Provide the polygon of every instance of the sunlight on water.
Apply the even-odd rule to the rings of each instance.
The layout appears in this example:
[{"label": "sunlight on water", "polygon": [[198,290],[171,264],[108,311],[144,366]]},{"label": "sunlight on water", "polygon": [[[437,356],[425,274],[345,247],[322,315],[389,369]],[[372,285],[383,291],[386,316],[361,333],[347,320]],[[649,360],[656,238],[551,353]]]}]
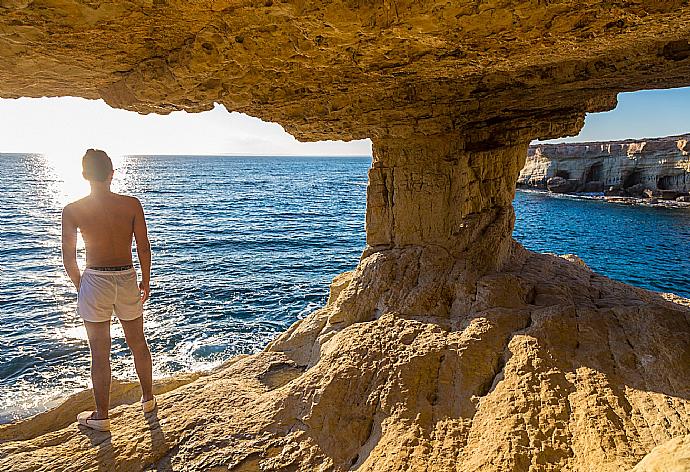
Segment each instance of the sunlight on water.
[{"label": "sunlight on water", "polygon": [[62,156],[48,155],[41,155],[40,158],[43,165],[45,176],[54,176],[55,180],[55,185],[52,190],[57,205],[61,207],[72,201],[87,195],[89,192],[89,186],[87,181],[82,178],[81,171],[81,163],[79,158],[69,159]]},{"label": "sunlight on water", "polygon": [[55,338],[65,340],[88,341],[87,334],[83,324],[73,326],[66,326],[62,328],[55,329]]},{"label": "sunlight on water", "polygon": [[8,419],[16,419],[26,417],[46,410],[58,406],[68,396],[83,390],[85,386],[80,381],[76,376],[69,378],[65,378],[56,383],[48,385],[44,383],[38,384],[34,381],[20,380],[13,385],[13,391],[12,398],[5,401],[0,401],[0,418]]},{"label": "sunlight on water", "polygon": [[[62,209],[66,204],[88,195],[91,187],[81,174],[81,156],[60,154],[42,155],[26,155],[18,178],[24,180],[24,185],[33,187],[32,200],[22,204],[28,229],[33,227],[35,234],[30,238],[33,244],[44,246],[47,241],[52,241],[52,250],[42,258],[41,270],[25,269],[21,271],[21,289],[32,287],[54,287],[43,291],[44,302],[51,306],[56,319],[60,320],[58,326],[25,320],[34,331],[34,336],[42,336],[45,340],[41,343],[60,347],[54,355],[58,359],[65,356],[61,351],[79,350],[83,355],[88,353],[88,340],[84,326],[75,314],[74,298],[65,301],[64,294],[74,294],[75,290],[63,268],[59,245],[61,234],[59,216]],[[21,417],[41,411],[67,395],[89,386],[88,378],[84,377],[83,369],[70,362],[61,362],[61,374],[58,378],[47,370],[40,370],[31,382],[23,377],[11,382],[11,395],[0,395],[0,418]],[[12,360],[31,359],[33,363],[49,362],[48,356],[41,355],[35,347],[18,345],[13,350]],[[115,177],[113,183],[114,192],[127,187],[127,172],[126,157],[114,156]],[[85,268],[85,251],[83,239],[79,233],[77,244],[78,262],[81,268]],[[124,339],[124,334],[120,325],[114,324],[112,330],[113,339]],[[48,215],[52,215],[50,224],[37,226],[38,222],[45,220]],[[11,281],[13,276],[8,273],[2,278]]]},{"label": "sunlight on water", "polygon": [[[257,352],[290,324],[326,303],[329,280],[339,273],[353,269],[364,245],[363,231],[366,173],[371,161],[367,158],[320,159],[214,158],[114,156],[113,191],[138,197],[145,207],[154,254],[151,301],[145,305],[145,328],[154,358],[154,377],[159,378],[178,372],[211,369],[236,354]],[[0,217],[3,223],[0,228],[0,255],[13,263],[2,267],[0,290],[0,411],[0,423],[41,411],[58,399],[89,386],[89,351],[86,333],[76,311],[76,291],[62,268],[60,218],[63,205],[89,194],[89,185],[81,176],[81,155],[50,155],[0,155]],[[120,379],[137,379],[120,323],[111,323],[113,377]],[[84,245],[79,241],[78,259],[84,268]]]}]

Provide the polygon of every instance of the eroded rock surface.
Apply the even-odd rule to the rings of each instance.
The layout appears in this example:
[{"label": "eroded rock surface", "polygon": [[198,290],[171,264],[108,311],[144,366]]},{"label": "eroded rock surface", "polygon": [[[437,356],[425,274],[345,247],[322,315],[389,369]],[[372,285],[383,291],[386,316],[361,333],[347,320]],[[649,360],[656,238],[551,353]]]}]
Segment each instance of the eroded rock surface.
[{"label": "eroded rock surface", "polygon": [[538,1],[417,2],[413,1],[321,2],[262,0],[164,1],[0,0],[0,97],[71,95],[104,99],[113,106],[141,112],[197,111],[211,108],[213,103],[279,123],[301,140],[372,138],[374,154],[367,195],[367,246],[355,271],[334,282],[330,303],[294,325],[259,354],[232,361],[226,368],[161,395],[158,413],[145,419],[137,406],[121,405],[114,410],[112,435],[80,430],[75,425],[0,439],[0,470],[80,470],[346,471],[465,471],[617,471],[632,467],[657,446],[690,433],[690,313],[687,300],[636,289],[599,276],[576,261],[528,252],[512,240],[514,185],[532,139],[577,134],[586,112],[611,109],[618,91],[689,85],[690,81],[690,7],[686,0],[612,2]]},{"label": "eroded rock surface", "polygon": [[684,0],[637,0],[629,2],[533,1],[498,0],[469,2],[378,0],[369,2],[285,0],[128,0],[1,0],[0,5],[0,97],[71,95],[104,99],[113,106],[143,112],[196,111],[210,109],[215,101],[230,109],[280,123],[300,139],[342,139],[446,134],[461,131],[477,140],[505,141],[506,122],[515,121],[513,128],[531,129],[535,137],[557,137],[563,134],[559,123],[581,121],[584,112],[613,108],[617,91],[688,85],[690,68],[690,5]]},{"label": "eroded rock surface", "polygon": [[690,469],[690,435],[677,437],[665,443],[654,448],[631,472],[684,472]]},{"label": "eroded rock surface", "polygon": [[[0,443],[0,469],[5,470],[163,470],[303,471],[320,470],[492,470],[617,471],[630,469],[656,446],[690,433],[690,309],[651,292],[629,287],[595,274],[581,264],[553,256],[530,253],[513,242],[509,258],[511,270],[488,273],[469,282],[465,271],[442,250],[411,248],[379,252],[366,257],[335,303],[313,313],[271,344],[265,352],[237,360],[220,371],[160,396],[158,413],[145,419],[137,405],[115,408],[112,434],[80,430],[75,424],[31,439]],[[370,306],[360,302],[363,290],[371,295]],[[688,446],[683,442],[671,451],[678,456]]]}]

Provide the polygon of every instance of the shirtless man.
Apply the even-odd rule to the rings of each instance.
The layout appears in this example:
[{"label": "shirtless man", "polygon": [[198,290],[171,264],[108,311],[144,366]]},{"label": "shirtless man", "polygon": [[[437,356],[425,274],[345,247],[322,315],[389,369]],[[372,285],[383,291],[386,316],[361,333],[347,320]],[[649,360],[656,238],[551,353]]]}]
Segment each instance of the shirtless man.
[{"label": "shirtless man", "polygon": [[[83,175],[90,183],[91,189],[90,195],[66,206],[62,214],[62,251],[65,270],[78,291],[78,312],[86,327],[91,353],[91,374],[96,411],[80,413],[77,417],[80,424],[103,432],[111,429],[108,417],[111,378],[110,359],[111,340],[110,335],[110,323],[113,312],[119,318],[125,334],[126,341],[133,355],[142,391],[142,408],[146,414],[156,407],[152,391],[152,364],[150,352],[143,331],[143,304],[149,297],[151,254],[143,208],[137,198],[112,193],[110,189],[113,173],[112,162],[104,151],[89,149],[82,159]],[[76,250],[77,230],[80,230],[86,247],[86,268],[82,274],[77,263]],[[132,239],[134,235],[142,276],[141,282],[137,286],[137,275],[132,263]]]}]

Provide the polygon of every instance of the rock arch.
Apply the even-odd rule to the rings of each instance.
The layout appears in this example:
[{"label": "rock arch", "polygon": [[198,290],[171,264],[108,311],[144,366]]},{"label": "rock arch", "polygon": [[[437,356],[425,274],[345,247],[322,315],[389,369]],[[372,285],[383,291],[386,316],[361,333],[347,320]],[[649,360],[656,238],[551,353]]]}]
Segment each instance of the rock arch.
[{"label": "rock arch", "polygon": [[104,99],[112,106],[144,113],[208,110],[215,103],[280,124],[301,140],[372,138],[375,147],[367,198],[367,244],[360,263],[334,302],[294,325],[262,353],[230,362],[223,370],[162,395],[157,416],[144,420],[134,405],[117,409],[112,437],[83,434],[73,425],[53,431],[56,424],[27,433],[20,424],[0,429],[0,469],[7,470],[112,468],[137,471],[152,465],[161,470],[524,470],[618,470],[631,467],[657,445],[690,433],[690,316],[686,301],[625,286],[590,272],[579,260],[531,253],[512,240],[514,186],[530,141],[577,134],[586,112],[611,110],[620,91],[690,85],[690,6],[684,0],[638,0],[632,3],[532,2],[421,3],[412,0],[361,2],[214,0],[207,1],[1,0],[0,13],[0,97],[71,95]]}]

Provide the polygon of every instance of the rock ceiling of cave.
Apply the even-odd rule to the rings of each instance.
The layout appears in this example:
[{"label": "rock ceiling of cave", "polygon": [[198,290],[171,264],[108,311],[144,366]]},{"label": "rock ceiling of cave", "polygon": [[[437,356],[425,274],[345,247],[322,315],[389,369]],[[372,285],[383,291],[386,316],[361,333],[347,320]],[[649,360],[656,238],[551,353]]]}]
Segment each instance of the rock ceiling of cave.
[{"label": "rock ceiling of cave", "polygon": [[566,0],[388,1],[222,0],[192,1],[0,0],[0,97],[69,95],[105,99],[110,105],[144,113],[167,113],[174,110],[202,111],[220,102],[230,109],[280,123],[300,139],[349,139],[373,136],[446,133],[479,125],[520,128],[531,121],[546,121],[614,107],[616,92],[649,88],[665,88],[690,85],[690,5],[688,1],[574,1]]}]

